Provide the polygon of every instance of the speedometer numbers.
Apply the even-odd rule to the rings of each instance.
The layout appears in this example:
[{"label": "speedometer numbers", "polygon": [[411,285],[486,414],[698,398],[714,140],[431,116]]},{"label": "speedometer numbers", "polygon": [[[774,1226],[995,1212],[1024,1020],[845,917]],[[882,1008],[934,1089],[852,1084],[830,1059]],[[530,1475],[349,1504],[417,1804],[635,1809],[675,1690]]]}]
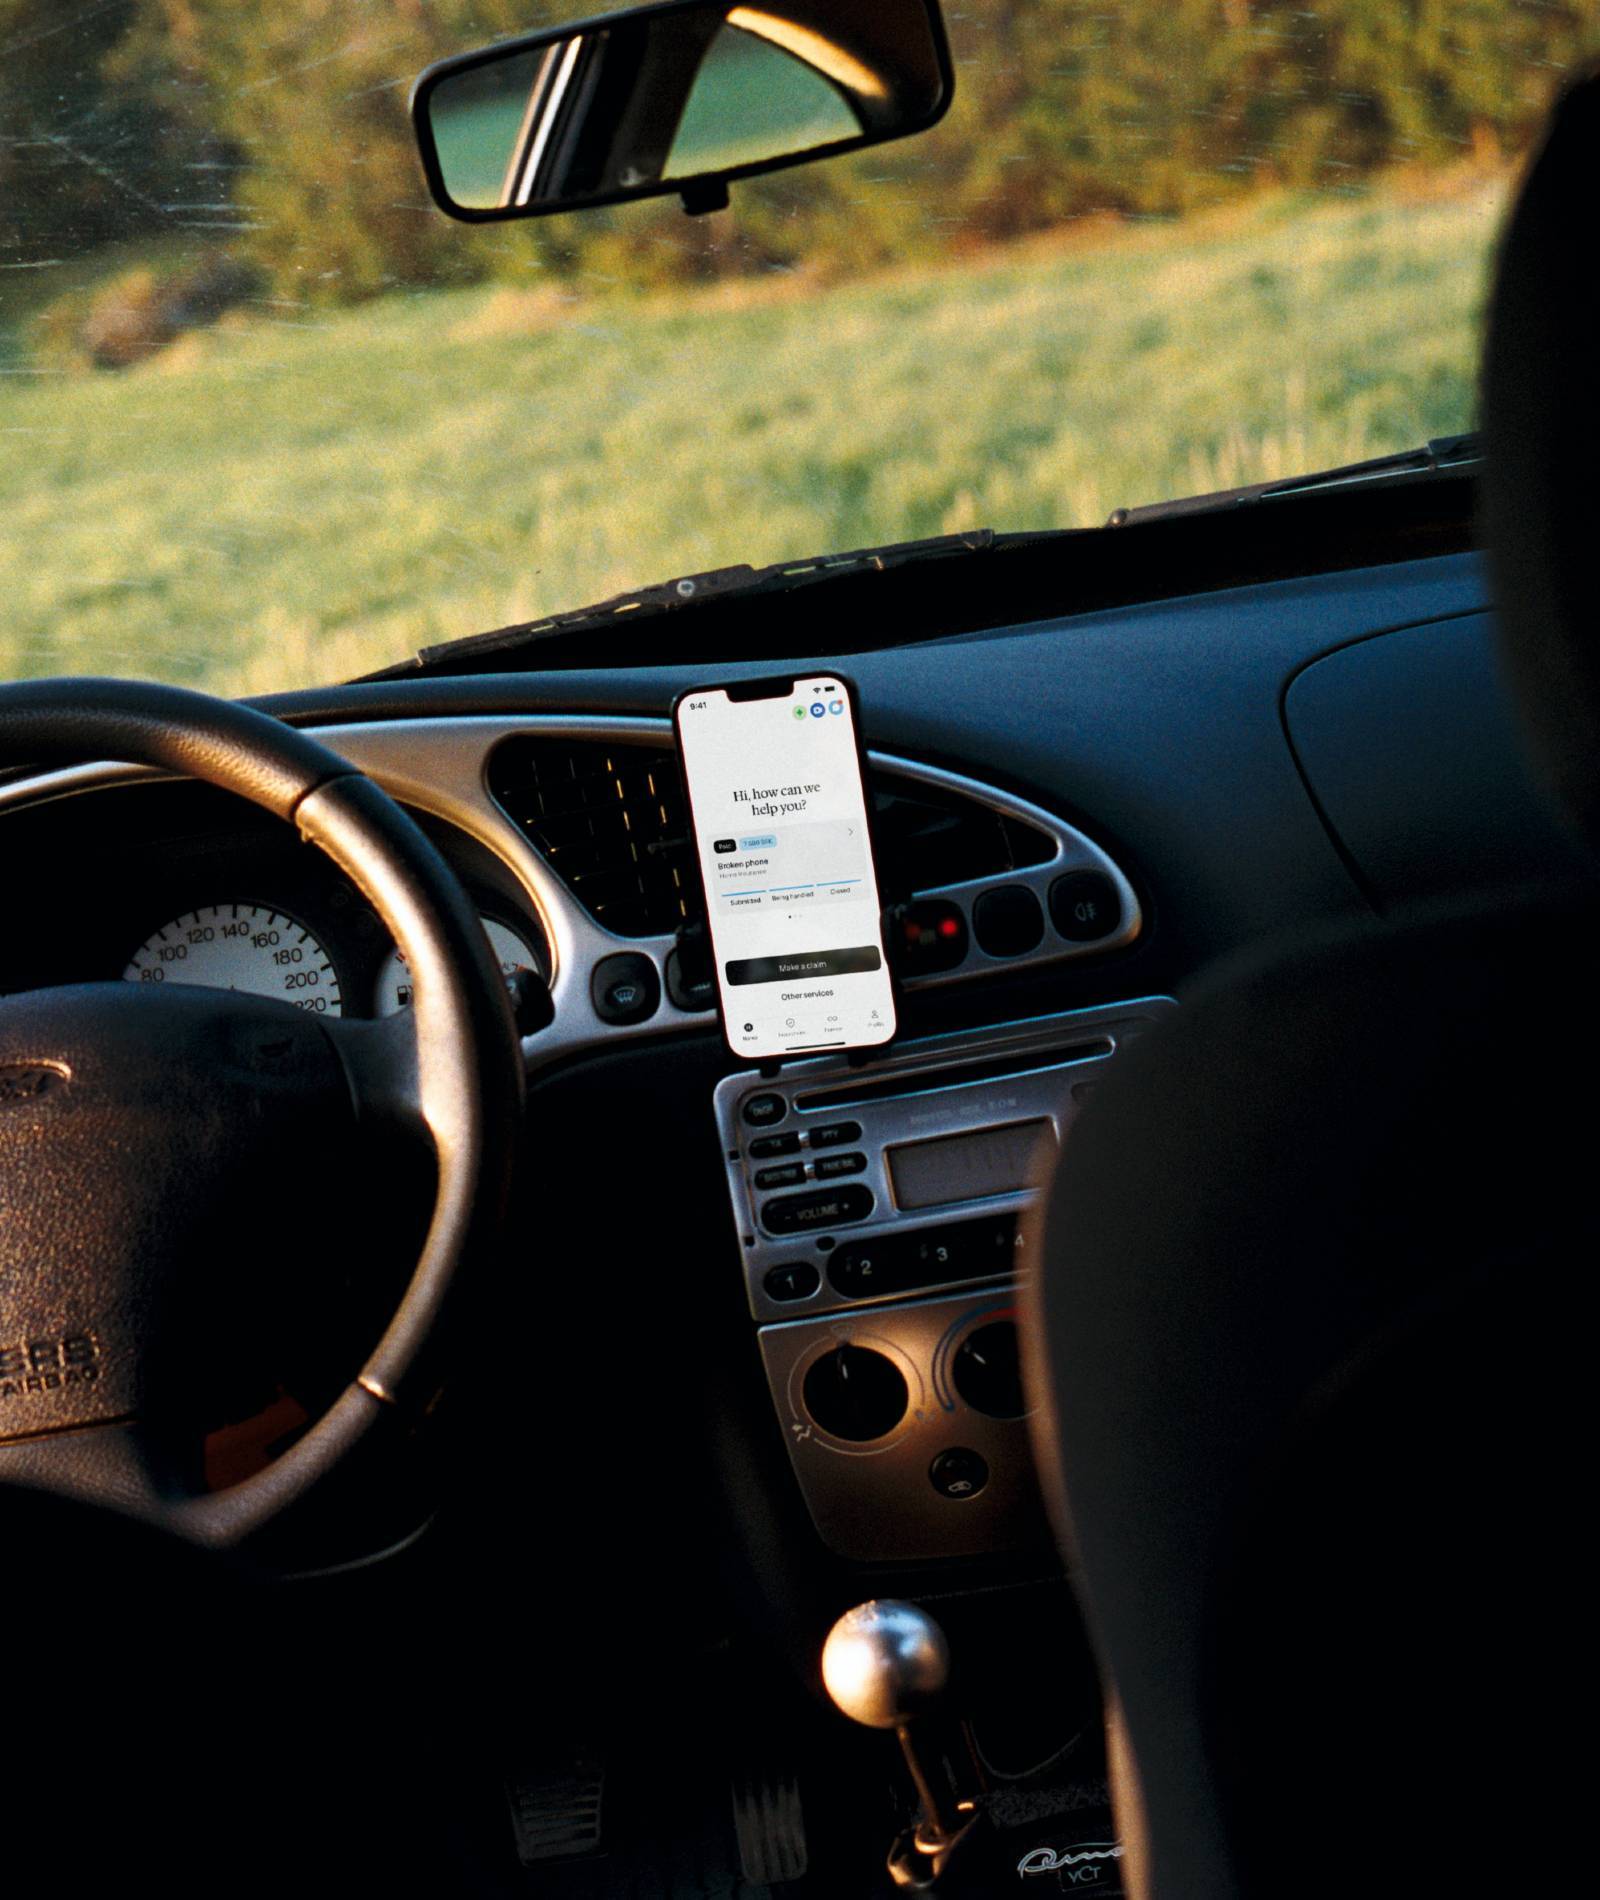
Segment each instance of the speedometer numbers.
[{"label": "speedometer numbers", "polygon": [[304,925],[286,913],[258,905],[240,903],[203,906],[182,915],[155,933],[136,951],[122,974],[126,981],[199,985],[279,998],[315,1014],[342,1014],[340,980],[325,948]]},{"label": "speedometer numbers", "polygon": [[[128,962],[122,977],[131,982],[199,985],[279,998],[311,1012],[337,1016],[343,1013],[340,978],[323,943],[291,914],[261,905],[240,903],[203,906],[181,915],[149,937]],[[483,918],[484,928],[507,979],[520,969],[540,969],[538,956],[519,932],[493,918]],[[411,1002],[411,978],[400,951],[393,949],[384,960],[375,980],[376,1014],[391,1015]]]}]

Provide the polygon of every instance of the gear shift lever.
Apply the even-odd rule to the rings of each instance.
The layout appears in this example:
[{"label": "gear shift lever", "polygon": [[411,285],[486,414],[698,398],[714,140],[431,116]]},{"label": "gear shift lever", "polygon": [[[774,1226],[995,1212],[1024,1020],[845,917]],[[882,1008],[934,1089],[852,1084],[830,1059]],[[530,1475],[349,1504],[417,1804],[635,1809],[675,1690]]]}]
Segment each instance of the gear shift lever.
[{"label": "gear shift lever", "polygon": [[901,1887],[927,1891],[943,1873],[955,1849],[970,1833],[978,1817],[973,1802],[957,1800],[938,1752],[928,1748],[926,1719],[937,1710],[948,1683],[951,1658],[943,1631],[934,1619],[912,1603],[895,1600],[874,1600],[854,1608],[837,1620],[825,1642],[822,1659],[823,1682],[832,1700],[845,1715],[865,1726],[895,1731],[920,1803],[921,1815],[917,1826],[894,1844],[889,1857],[890,1874]]}]

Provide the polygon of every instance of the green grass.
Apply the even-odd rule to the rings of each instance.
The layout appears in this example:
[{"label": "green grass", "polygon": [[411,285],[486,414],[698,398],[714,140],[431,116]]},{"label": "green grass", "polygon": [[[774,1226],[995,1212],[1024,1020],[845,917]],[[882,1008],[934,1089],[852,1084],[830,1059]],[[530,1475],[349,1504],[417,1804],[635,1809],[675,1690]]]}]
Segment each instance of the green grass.
[{"label": "green grass", "polygon": [[1095,244],[1036,246],[826,290],[778,280],[751,290],[584,300],[490,289],[417,295],[331,316],[287,308],[184,341],[156,362],[125,374],[42,373],[17,354],[0,354],[0,677],[104,670],[243,692],[329,679],[401,659],[421,645],[575,606],[626,587],[742,560],[761,562],[976,526],[1031,529],[1096,523],[1112,508],[1386,452],[1468,424],[1485,256],[1502,198],[1487,184],[1435,201],[1274,199],[1188,226],[1124,229]]}]

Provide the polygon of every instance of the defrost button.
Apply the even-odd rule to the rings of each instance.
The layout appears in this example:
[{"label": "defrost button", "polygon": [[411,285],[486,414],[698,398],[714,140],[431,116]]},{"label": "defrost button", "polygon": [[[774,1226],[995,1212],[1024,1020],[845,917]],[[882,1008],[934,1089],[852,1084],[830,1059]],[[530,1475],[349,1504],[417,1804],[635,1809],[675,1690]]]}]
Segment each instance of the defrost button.
[{"label": "defrost button", "polygon": [[624,1025],[645,1021],[657,1011],[661,998],[660,977],[653,960],[639,953],[620,953],[603,958],[595,967],[591,979],[591,998],[596,1014],[607,1024]]}]

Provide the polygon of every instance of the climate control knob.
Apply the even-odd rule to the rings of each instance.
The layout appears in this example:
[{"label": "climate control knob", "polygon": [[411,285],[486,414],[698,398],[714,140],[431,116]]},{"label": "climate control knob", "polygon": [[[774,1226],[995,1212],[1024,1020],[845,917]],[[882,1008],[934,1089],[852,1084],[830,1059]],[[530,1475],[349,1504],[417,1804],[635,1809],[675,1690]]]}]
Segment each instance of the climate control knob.
[{"label": "climate control knob", "polygon": [[807,1371],[803,1384],[804,1405],[814,1422],[829,1435],[850,1442],[865,1442],[884,1437],[900,1424],[910,1403],[906,1377],[888,1356],[870,1347],[842,1344],[817,1359]]},{"label": "climate control knob", "polygon": [[958,1394],[971,1409],[997,1419],[1019,1419],[1027,1410],[1021,1375],[1018,1337],[1015,1325],[1009,1318],[977,1326],[960,1344],[953,1357],[950,1376]]}]

